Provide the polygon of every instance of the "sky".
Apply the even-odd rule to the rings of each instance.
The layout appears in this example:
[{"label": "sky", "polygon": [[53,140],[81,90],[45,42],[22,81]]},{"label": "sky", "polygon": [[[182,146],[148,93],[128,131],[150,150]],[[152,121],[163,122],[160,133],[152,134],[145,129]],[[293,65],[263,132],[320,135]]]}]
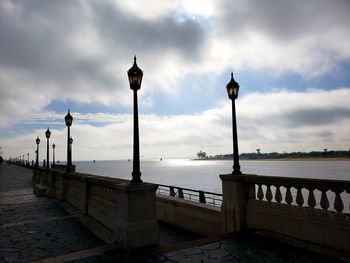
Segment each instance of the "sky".
[{"label": "sky", "polygon": [[350,0],[311,0],[307,1],[253,0],[147,0],[122,1],[112,0],[66,0],[54,1],[32,0],[0,0],[0,151],[5,158],[31,155],[29,159],[35,159],[35,138],[40,137],[40,161],[46,157],[46,144],[45,131],[49,127],[52,132],[50,142],[56,144],[56,160],[65,161],[67,133],[64,118],[69,108],[74,119],[71,131],[73,139],[73,160],[106,160],[132,158],[133,110],[133,94],[128,85],[127,70],[133,65],[133,56],[137,55],[137,63],[144,73],[141,89],[138,93],[139,109],[141,158],[160,158],[193,157],[201,150],[210,155],[232,153],[232,126],[231,103],[227,96],[226,85],[230,80],[231,70],[241,88],[236,103],[239,152],[274,152],[341,150],[350,150],[350,11]]}]

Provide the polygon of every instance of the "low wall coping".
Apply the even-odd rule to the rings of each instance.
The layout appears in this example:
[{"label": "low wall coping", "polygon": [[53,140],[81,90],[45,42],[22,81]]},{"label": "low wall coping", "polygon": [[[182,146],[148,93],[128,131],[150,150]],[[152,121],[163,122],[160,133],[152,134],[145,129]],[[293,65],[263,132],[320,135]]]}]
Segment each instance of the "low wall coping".
[{"label": "low wall coping", "polygon": [[136,194],[144,192],[149,192],[153,191],[155,192],[157,190],[158,186],[157,184],[147,183],[133,184],[135,183],[121,183],[114,186],[114,188],[118,190],[118,192],[129,194]]}]

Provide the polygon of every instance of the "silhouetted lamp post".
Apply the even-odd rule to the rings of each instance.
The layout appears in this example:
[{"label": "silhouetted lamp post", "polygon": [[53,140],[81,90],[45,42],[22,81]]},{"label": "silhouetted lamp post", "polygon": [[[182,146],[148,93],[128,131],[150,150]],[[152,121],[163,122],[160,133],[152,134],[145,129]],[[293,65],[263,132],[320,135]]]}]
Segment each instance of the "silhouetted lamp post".
[{"label": "silhouetted lamp post", "polygon": [[240,171],[239,158],[238,148],[237,131],[236,119],[235,100],[237,99],[239,90],[239,84],[235,81],[233,77],[233,73],[231,73],[231,78],[230,82],[226,85],[228,96],[232,101],[232,118],[233,138],[233,172],[231,172],[235,175],[240,175],[243,173]]},{"label": "silhouetted lamp post", "polygon": [[38,167],[39,165],[39,147],[40,141],[39,137],[37,137],[36,142],[37,146],[36,155],[36,161],[35,166]]},{"label": "silhouetted lamp post", "polygon": [[49,139],[51,135],[51,133],[49,129],[49,126],[45,133],[45,135],[47,139],[47,153],[46,164],[46,168],[49,168]]},{"label": "silhouetted lamp post", "polygon": [[70,156],[71,164],[72,166],[72,149],[73,139],[74,138],[70,137],[69,142],[70,152],[69,150]]},{"label": "silhouetted lamp post", "polygon": [[133,99],[134,109],[133,107],[134,115],[134,122],[133,127],[134,125],[133,142],[133,165],[132,178],[131,183],[142,183],[141,177],[140,166],[139,142],[139,136],[138,113],[138,108],[137,91],[140,89],[142,80],[143,74],[142,70],[137,66],[136,61],[136,55],[134,58],[134,63],[132,67],[127,72],[129,80],[130,87],[133,91]]},{"label": "silhouetted lamp post", "polygon": [[70,115],[70,111],[68,108],[68,112],[66,116],[65,117],[65,122],[68,129],[67,142],[67,171],[69,172],[71,171],[71,167],[72,163],[70,149],[70,126],[71,126],[73,121],[73,117]]},{"label": "silhouetted lamp post", "polygon": [[52,144],[53,154],[53,165],[55,165],[55,146],[56,148],[55,144]]}]

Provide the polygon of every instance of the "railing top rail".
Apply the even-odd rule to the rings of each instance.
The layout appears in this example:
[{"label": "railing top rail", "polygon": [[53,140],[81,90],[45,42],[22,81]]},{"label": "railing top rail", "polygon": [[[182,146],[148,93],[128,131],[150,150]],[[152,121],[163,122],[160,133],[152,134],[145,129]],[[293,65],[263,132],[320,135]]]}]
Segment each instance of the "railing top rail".
[{"label": "railing top rail", "polygon": [[325,179],[307,178],[285,177],[272,176],[252,175],[243,175],[242,178],[243,182],[262,184],[280,185],[289,186],[312,187],[327,188],[332,189],[330,188],[335,188],[350,189],[350,181],[344,180]]},{"label": "railing top rail", "polygon": [[194,192],[204,192],[202,193],[218,196],[222,196],[222,194],[211,192],[210,192],[199,190],[186,188],[177,186],[167,185],[157,184],[160,186],[170,188],[170,187],[177,188],[181,188],[183,190]]}]

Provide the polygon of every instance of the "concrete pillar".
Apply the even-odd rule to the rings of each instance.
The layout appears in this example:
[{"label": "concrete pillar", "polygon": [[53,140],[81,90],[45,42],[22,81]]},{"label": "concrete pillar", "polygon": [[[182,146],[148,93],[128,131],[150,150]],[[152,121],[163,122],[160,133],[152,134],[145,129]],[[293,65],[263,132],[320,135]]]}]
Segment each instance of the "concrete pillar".
[{"label": "concrete pillar", "polygon": [[223,234],[231,233],[240,231],[246,228],[246,215],[245,211],[247,202],[249,197],[249,185],[243,182],[244,175],[224,174],[226,175],[220,175],[222,182],[223,201],[221,209],[222,216],[222,220]]},{"label": "concrete pillar", "polygon": [[121,241],[123,248],[130,250],[158,244],[159,232],[156,217],[156,191],[158,187],[157,185],[148,183],[134,184],[127,183],[127,184],[114,185],[117,191],[117,207],[118,215],[117,220],[116,239]]}]

